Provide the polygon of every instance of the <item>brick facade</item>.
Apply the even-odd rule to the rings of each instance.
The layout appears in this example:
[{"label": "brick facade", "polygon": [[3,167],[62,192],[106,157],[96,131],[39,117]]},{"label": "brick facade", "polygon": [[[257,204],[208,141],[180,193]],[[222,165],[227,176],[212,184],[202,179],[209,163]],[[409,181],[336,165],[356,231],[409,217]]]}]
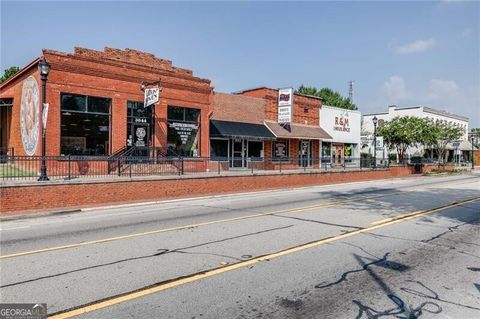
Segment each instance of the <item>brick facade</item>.
[{"label": "brick facade", "polygon": [[264,99],[254,97],[231,94],[216,92],[213,93],[213,112],[212,119],[217,120],[230,121],[248,123],[255,123],[259,124],[263,123],[266,117],[265,113],[266,107],[266,103]]},{"label": "brick facade", "polygon": [[[292,115],[292,123],[302,125],[309,126],[313,129],[320,127],[320,110],[322,106],[321,99],[319,98],[295,93],[293,98]],[[237,92],[237,94],[251,97],[262,98],[265,102],[265,120],[276,122],[278,121],[278,90],[265,87],[258,88]],[[290,157],[297,157],[300,155],[299,144],[300,139],[296,138],[291,138],[289,141],[289,153]],[[312,147],[311,152],[314,159],[320,157],[320,140],[315,138],[312,142]],[[273,142],[265,142],[264,153],[265,151],[265,157],[272,157],[273,153]]]},{"label": "brick facade", "polygon": [[[60,155],[60,93],[68,93],[111,98],[110,147],[110,154],[126,145],[127,134],[126,130],[127,100],[143,102],[143,93],[140,89],[141,81],[162,81],[160,99],[155,108],[155,129],[154,144],[158,147],[165,147],[167,143],[167,105],[200,109],[200,131],[199,156],[209,156],[209,121],[212,111],[212,100],[213,88],[208,80],[195,77],[191,71],[173,66],[171,61],[158,58],[151,54],[130,49],[122,50],[107,48],[102,51],[79,48],[75,48],[74,54],[70,54],[49,50],[43,50],[43,57],[51,66],[47,84],[47,102],[50,106],[48,118],[47,139],[47,155]],[[34,75],[40,89],[41,83],[37,67],[39,58],[1,86],[1,98],[13,98],[12,121],[8,146],[15,147],[15,155],[25,155],[22,144],[19,121],[20,117],[20,101],[23,81],[30,75]],[[37,144],[36,155],[41,155],[41,143]]]}]

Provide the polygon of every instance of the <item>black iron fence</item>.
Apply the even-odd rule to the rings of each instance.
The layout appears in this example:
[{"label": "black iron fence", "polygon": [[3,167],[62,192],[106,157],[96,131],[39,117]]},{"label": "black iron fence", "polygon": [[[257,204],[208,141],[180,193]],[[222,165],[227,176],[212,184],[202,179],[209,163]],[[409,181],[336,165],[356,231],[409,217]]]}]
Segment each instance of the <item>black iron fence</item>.
[{"label": "black iron fence", "polygon": [[[269,172],[306,171],[333,171],[384,168],[389,166],[388,161],[377,160],[375,164],[373,159],[363,158],[344,158],[340,161],[332,162],[331,158],[317,158],[295,157],[272,158],[262,157],[254,158],[238,157],[218,157],[214,158],[194,157],[150,156],[150,154],[133,154],[120,156],[45,156],[47,175],[50,180],[69,180],[85,178],[109,178],[147,176],[173,176],[197,174],[238,174],[242,172],[248,174],[262,171]],[[40,175],[42,156],[7,156],[0,156],[0,180],[4,181],[13,180],[36,180]]]}]

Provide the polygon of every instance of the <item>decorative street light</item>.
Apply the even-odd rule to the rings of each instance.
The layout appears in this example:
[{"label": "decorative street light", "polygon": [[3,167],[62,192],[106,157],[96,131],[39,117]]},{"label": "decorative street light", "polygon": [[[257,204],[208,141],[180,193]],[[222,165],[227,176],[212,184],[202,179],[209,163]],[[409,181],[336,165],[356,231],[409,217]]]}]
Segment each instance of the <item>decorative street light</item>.
[{"label": "decorative street light", "polygon": [[[38,68],[40,75],[42,83],[42,110],[45,112],[44,108],[46,103],[46,84],[48,75],[50,70],[50,66],[45,59],[41,59],[38,65]],[[47,175],[46,162],[46,128],[45,123],[43,123],[42,130],[42,155],[41,170],[41,174],[37,181],[48,181],[49,179]]]},{"label": "decorative street light", "polygon": [[375,169],[377,165],[376,160],[376,147],[377,143],[376,142],[377,134],[376,129],[377,131],[377,126],[378,120],[376,116],[372,119],[374,127],[374,141],[373,145],[374,151],[374,159],[373,166]]}]

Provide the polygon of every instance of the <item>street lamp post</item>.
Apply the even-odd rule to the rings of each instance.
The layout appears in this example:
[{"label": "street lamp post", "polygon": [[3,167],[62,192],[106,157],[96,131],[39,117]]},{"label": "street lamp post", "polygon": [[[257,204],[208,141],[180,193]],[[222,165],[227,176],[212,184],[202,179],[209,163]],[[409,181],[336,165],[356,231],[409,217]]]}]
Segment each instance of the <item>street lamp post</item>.
[{"label": "street lamp post", "polygon": [[[42,111],[45,107],[46,101],[46,84],[48,75],[50,70],[50,66],[45,59],[41,59],[38,65],[38,68],[40,75],[42,83]],[[40,176],[37,181],[48,181],[49,179],[47,175],[46,160],[46,126],[42,124],[42,151],[41,172]],[[44,124],[46,123],[41,123]]]},{"label": "street lamp post", "polygon": [[374,140],[373,144],[374,156],[373,155],[374,160],[373,164],[373,168],[376,168],[377,165],[376,160],[376,148],[377,142],[376,144],[377,136],[377,126],[378,120],[376,116],[372,119],[374,127]]}]

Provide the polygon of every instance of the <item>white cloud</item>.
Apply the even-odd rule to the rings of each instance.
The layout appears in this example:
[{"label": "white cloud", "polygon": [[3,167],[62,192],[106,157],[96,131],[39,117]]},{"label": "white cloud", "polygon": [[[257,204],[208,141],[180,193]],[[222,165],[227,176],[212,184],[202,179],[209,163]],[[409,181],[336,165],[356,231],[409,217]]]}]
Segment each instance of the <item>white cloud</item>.
[{"label": "white cloud", "polygon": [[388,100],[388,103],[397,103],[401,101],[409,98],[410,94],[406,88],[404,79],[397,75],[392,76],[385,82],[383,87],[385,95]]},{"label": "white cloud", "polygon": [[427,97],[430,99],[444,99],[452,97],[456,95],[458,91],[458,86],[456,82],[452,80],[448,80],[432,79],[429,83],[429,91]]},{"label": "white cloud", "polygon": [[435,45],[436,41],[432,38],[425,40],[419,40],[400,46],[395,48],[395,52],[398,54],[408,54],[420,52],[423,52],[431,48]]}]

